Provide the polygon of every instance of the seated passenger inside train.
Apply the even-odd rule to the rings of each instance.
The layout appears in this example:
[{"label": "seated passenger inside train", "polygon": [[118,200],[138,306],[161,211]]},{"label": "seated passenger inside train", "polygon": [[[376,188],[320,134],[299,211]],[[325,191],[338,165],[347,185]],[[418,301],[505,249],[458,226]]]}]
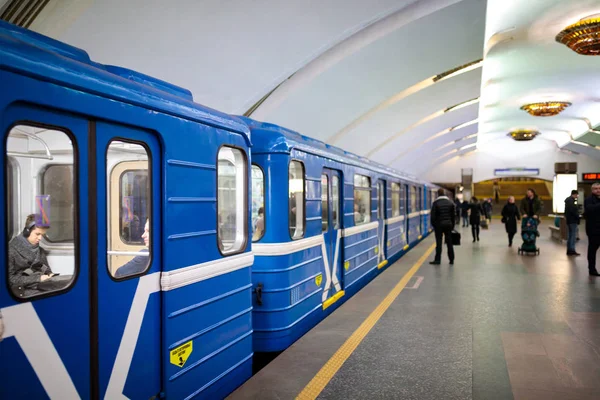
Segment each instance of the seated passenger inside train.
[{"label": "seated passenger inside train", "polygon": [[359,203],[358,205],[355,201],[354,208],[354,215],[355,223],[360,223],[364,222],[364,216],[360,211]]},{"label": "seated passenger inside train", "polygon": [[40,293],[45,290],[57,290],[51,285],[42,285],[40,284],[59,274],[53,273],[49,265],[47,258],[47,251],[40,246],[40,241],[50,227],[49,225],[43,225],[36,222],[40,220],[35,213],[27,216],[24,228],[21,235],[18,235],[11,240],[9,244],[9,257],[8,266],[10,287],[14,294],[19,297],[28,297]]},{"label": "seated passenger inside train", "polygon": [[265,208],[261,207],[258,210],[258,216],[255,222],[254,227],[254,231],[252,240],[255,241],[261,238],[263,234],[264,230],[264,209]]},{"label": "seated passenger inside train", "polygon": [[149,220],[147,220],[144,228],[144,232],[142,236],[146,249],[141,250],[139,255],[135,257],[131,260],[122,266],[117,269],[114,275],[115,278],[119,278],[127,276],[134,275],[144,272],[148,267],[150,261],[149,252],[150,239],[149,230]]}]

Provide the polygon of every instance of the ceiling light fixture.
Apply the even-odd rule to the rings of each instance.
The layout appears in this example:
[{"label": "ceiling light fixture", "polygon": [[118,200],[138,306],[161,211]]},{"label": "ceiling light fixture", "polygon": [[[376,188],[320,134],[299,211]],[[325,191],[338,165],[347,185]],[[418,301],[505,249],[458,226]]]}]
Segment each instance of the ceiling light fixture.
[{"label": "ceiling light fixture", "polygon": [[556,37],[556,41],[565,45],[577,53],[583,55],[600,55],[600,18],[597,14],[583,19],[578,22],[567,27],[560,32]]},{"label": "ceiling light fixture", "polygon": [[552,101],[550,102],[545,102],[533,103],[524,105],[519,109],[526,111],[532,116],[545,117],[557,115],[572,104],[568,102]]},{"label": "ceiling light fixture", "polygon": [[511,137],[516,141],[529,141],[535,138],[540,132],[535,130],[529,129],[517,129],[512,131],[507,135]]},{"label": "ceiling light fixture", "polygon": [[469,106],[470,105],[475,104],[479,102],[479,97],[472,99],[455,105],[447,108],[444,110],[444,114],[445,113],[452,111]]}]

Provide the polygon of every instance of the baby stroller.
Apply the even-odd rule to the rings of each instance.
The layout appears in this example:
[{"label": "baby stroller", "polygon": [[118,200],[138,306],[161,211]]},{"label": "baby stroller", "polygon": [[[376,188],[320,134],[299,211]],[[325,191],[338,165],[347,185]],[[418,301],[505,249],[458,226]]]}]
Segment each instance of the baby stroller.
[{"label": "baby stroller", "polygon": [[521,234],[523,241],[523,245],[518,248],[518,254],[529,253],[540,254],[540,249],[536,247],[536,239],[539,235],[538,228],[538,222],[535,218],[527,217],[522,219]]}]

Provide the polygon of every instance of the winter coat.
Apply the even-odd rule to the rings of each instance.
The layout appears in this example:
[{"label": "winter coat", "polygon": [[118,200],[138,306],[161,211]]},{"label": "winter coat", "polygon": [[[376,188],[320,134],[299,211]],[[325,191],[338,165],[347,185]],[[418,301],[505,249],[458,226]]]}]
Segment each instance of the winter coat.
[{"label": "winter coat", "polygon": [[[119,278],[138,274],[144,272],[147,268],[150,261],[150,256],[140,255],[135,257],[131,260],[122,266],[117,269],[114,274],[114,278]],[[148,254],[148,249],[144,249],[139,252]]]},{"label": "winter coat", "polygon": [[435,230],[450,230],[454,228],[456,215],[455,205],[448,197],[444,196],[439,196],[435,201],[432,206],[431,213],[431,223]]},{"label": "winter coat", "polygon": [[41,280],[41,275],[48,275],[52,273],[48,263],[45,250],[38,245],[32,245],[23,235],[19,235],[10,241],[8,253],[9,253],[8,269],[9,275],[9,284],[14,294],[20,297],[28,296],[37,293],[37,285]]},{"label": "winter coat", "polygon": [[503,208],[501,213],[502,217],[502,220],[505,224],[505,228],[507,233],[511,234],[515,234],[517,231],[517,220],[520,220],[520,214],[516,204],[512,203],[507,203]]},{"label": "winter coat", "polygon": [[481,215],[485,213],[480,202],[472,202],[469,207],[470,211],[470,214],[469,221],[471,225],[479,225],[481,220]]},{"label": "winter coat", "polygon": [[529,208],[529,199],[526,195],[521,201],[520,208],[519,210],[521,214],[522,215],[526,215],[529,217],[533,217],[533,215],[537,215],[539,218],[539,214],[541,211],[541,202],[538,196],[534,195],[532,202],[533,213],[530,213]]},{"label": "winter coat", "polygon": [[491,219],[492,209],[492,205],[490,202],[486,201],[484,202],[483,202],[482,206],[486,218]]},{"label": "winter coat", "polygon": [[574,224],[579,224],[580,220],[578,207],[575,200],[571,195],[565,199],[565,209],[564,213],[565,215],[567,225]]},{"label": "winter coat", "polygon": [[600,236],[600,198],[596,196],[592,195],[584,200],[584,216],[586,220],[586,234],[589,236]]}]

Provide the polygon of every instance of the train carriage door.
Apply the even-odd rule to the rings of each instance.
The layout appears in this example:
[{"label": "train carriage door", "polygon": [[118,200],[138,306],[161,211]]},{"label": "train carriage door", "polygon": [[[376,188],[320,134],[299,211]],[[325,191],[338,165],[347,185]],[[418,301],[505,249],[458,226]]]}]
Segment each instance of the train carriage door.
[{"label": "train carriage door", "polygon": [[96,128],[96,149],[97,221],[93,221],[97,229],[97,289],[99,393],[101,398],[151,398],[161,393],[161,361],[169,355],[162,354],[161,341],[161,310],[160,287],[161,255],[161,150],[157,138],[151,133],[130,127],[98,122]]},{"label": "train carriage door", "polygon": [[378,234],[378,246],[377,250],[378,262],[378,268],[382,268],[387,265],[386,252],[386,220],[387,210],[386,203],[387,205],[386,196],[386,181],[379,179],[377,188],[378,190],[378,209],[377,215],[379,223]]},{"label": "train carriage door", "polygon": [[323,255],[326,257],[325,265],[326,271],[326,282],[322,298],[324,310],[325,309],[343,295],[342,267],[341,266],[342,254],[341,205],[341,176],[340,172],[324,168],[321,178],[322,223],[322,228],[325,250]]},{"label": "train carriage door", "polygon": [[[87,159],[89,123],[85,118],[15,103],[11,107],[1,108],[0,127],[3,158],[0,169],[0,196],[2,204],[3,225],[0,231],[0,348],[0,398],[21,399],[46,398],[89,398],[91,385],[89,284],[88,201],[88,168]],[[16,95],[8,89],[6,96]]]}]

